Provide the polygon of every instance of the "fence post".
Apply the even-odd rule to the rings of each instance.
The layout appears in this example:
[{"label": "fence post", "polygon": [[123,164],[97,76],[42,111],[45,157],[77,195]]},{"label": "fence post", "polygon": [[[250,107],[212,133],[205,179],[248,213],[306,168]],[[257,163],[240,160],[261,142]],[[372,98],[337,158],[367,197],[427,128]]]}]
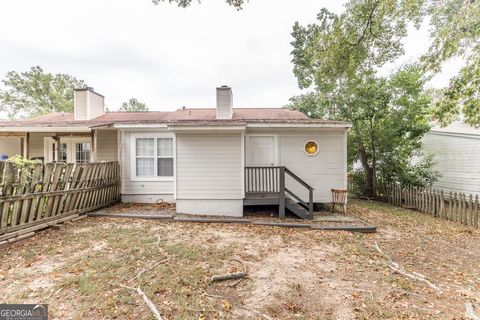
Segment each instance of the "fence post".
[{"label": "fence post", "polygon": [[280,184],[279,213],[279,217],[281,218],[285,218],[285,171],[285,167],[280,167]]},{"label": "fence post", "polygon": [[446,218],[445,213],[445,204],[444,193],[442,189],[440,192],[440,214],[441,218]]},{"label": "fence post", "polygon": [[478,195],[476,195],[475,200],[474,218],[474,226],[477,226],[475,227],[480,228],[480,224],[479,209],[479,199]]}]

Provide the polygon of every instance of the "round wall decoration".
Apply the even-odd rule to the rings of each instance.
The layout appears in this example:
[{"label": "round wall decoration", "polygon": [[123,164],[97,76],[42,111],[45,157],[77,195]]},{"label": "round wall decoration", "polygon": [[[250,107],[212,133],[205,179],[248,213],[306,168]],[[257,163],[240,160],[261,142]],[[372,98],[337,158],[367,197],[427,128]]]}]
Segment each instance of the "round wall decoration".
[{"label": "round wall decoration", "polygon": [[318,152],[318,144],[316,141],[310,140],[308,141],[307,141],[304,147],[304,150],[307,155],[313,156],[317,154]]}]

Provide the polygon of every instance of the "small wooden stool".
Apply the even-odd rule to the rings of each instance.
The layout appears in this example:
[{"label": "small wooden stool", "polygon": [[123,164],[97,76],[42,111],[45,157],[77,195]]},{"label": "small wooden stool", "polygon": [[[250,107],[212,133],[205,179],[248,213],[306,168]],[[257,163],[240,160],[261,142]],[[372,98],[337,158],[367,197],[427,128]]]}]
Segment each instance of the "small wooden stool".
[{"label": "small wooden stool", "polygon": [[347,200],[348,190],[338,189],[331,189],[332,196],[331,209],[332,214],[334,211],[335,205],[341,205],[343,209],[343,213],[346,214],[347,212]]}]

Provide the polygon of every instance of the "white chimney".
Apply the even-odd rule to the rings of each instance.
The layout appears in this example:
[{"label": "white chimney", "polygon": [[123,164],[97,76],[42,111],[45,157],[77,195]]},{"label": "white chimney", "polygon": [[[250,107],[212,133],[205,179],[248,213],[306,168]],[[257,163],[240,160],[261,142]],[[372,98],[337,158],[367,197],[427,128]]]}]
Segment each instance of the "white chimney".
[{"label": "white chimney", "polygon": [[232,89],[228,86],[224,85],[216,88],[216,102],[217,106],[216,113],[216,119],[232,119],[233,113],[233,96]]},{"label": "white chimney", "polygon": [[104,100],[104,96],[96,93],[92,87],[86,87],[88,88],[74,89],[74,120],[89,120],[105,114]]}]

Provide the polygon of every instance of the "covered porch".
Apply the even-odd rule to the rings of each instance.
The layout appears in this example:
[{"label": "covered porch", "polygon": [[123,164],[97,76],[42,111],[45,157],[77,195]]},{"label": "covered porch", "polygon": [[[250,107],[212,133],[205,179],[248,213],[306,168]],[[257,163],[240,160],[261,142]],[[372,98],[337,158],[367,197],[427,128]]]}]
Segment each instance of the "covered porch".
[{"label": "covered porch", "polygon": [[66,128],[52,127],[51,129],[45,128],[10,128],[4,127],[0,129],[0,157],[7,158],[17,155],[30,159],[40,161],[44,163],[53,162],[78,163],[84,163],[108,161],[114,161],[118,160],[117,149],[117,130],[92,130],[89,128]]}]

